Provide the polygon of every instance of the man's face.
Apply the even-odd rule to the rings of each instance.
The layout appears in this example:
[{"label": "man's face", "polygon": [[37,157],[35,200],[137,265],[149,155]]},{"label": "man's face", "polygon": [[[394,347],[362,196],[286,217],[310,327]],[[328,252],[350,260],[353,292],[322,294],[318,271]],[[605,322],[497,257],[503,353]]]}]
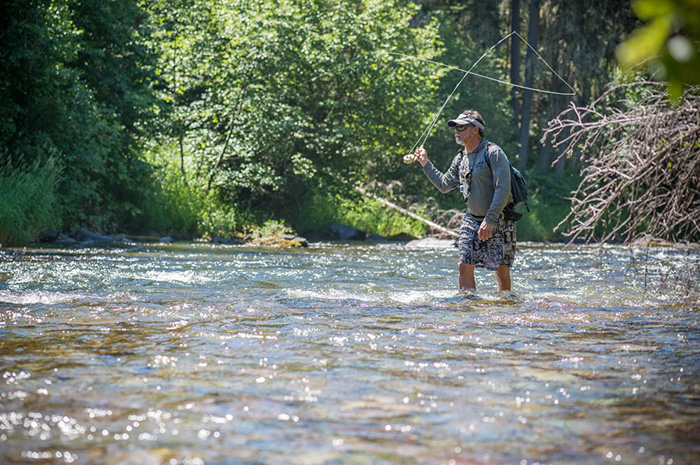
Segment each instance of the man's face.
[{"label": "man's face", "polygon": [[470,124],[465,125],[458,125],[454,127],[455,133],[455,140],[457,144],[462,145],[474,135],[474,131],[478,129]]}]

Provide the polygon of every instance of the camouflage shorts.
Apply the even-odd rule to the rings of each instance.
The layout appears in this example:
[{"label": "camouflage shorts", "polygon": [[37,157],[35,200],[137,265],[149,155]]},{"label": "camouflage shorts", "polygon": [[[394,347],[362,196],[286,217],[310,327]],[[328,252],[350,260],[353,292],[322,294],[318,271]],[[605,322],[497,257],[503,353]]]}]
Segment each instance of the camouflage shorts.
[{"label": "camouflage shorts", "polygon": [[501,218],[495,222],[492,237],[486,241],[481,241],[478,237],[478,232],[481,222],[467,213],[462,223],[458,242],[459,262],[485,268],[494,271],[500,266],[511,267],[514,261],[517,246],[516,242],[516,226],[514,221],[508,221]]}]

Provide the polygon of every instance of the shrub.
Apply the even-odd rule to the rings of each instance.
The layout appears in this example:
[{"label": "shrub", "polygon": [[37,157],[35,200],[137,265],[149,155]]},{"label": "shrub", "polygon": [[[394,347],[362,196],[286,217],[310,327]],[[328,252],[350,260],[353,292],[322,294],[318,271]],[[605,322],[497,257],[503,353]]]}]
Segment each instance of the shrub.
[{"label": "shrub", "polygon": [[294,231],[281,220],[276,220],[272,219],[265,222],[262,227],[253,228],[250,234],[251,238],[263,238],[273,236],[293,233]]}]

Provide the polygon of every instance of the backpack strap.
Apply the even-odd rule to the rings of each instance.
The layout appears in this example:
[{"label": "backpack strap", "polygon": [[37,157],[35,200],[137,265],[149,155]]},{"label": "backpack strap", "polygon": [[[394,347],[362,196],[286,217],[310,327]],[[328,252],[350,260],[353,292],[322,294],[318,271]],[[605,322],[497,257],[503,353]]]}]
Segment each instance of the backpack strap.
[{"label": "backpack strap", "polygon": [[[488,142],[485,156],[485,160],[487,164],[493,173],[493,169],[490,162],[489,153],[489,151],[493,145],[494,148],[496,146],[491,143],[492,142]],[[511,202],[504,207],[504,210],[509,209],[513,209],[514,211],[514,203],[515,199],[511,198]],[[512,176],[512,172],[511,175],[511,184],[513,181]],[[510,161],[508,160],[509,165],[510,165]],[[511,193],[511,197],[512,197],[512,191]],[[528,208],[527,206],[528,210],[529,212],[529,206]]]},{"label": "backpack strap", "polygon": [[489,151],[493,145],[495,147],[491,142],[488,142],[487,144],[487,148],[485,152],[485,159],[487,164],[492,171],[493,173],[493,170],[490,161],[489,155],[490,155]]}]

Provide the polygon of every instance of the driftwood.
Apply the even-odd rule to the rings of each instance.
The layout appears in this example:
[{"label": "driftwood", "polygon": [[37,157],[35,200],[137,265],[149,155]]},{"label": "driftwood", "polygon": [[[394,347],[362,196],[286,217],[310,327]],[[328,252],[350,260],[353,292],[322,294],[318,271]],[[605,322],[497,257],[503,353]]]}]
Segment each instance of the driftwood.
[{"label": "driftwood", "polygon": [[363,195],[371,198],[379,202],[383,205],[398,211],[405,215],[422,222],[434,229],[454,237],[459,237],[459,233],[457,231],[451,230],[431,221],[405,209],[391,202],[365,190],[358,186],[354,186],[356,191]]},{"label": "driftwood", "polygon": [[700,241],[700,98],[697,87],[686,94],[681,102],[674,104],[669,102],[662,84],[651,82],[612,85],[605,94],[587,107],[578,107],[573,105],[549,123],[543,138],[551,137],[555,146],[563,146],[562,156],[579,156],[582,164],[582,179],[571,200],[571,212],[555,229],[565,229],[565,235],[574,238],[581,237],[587,241],[621,239],[629,241],[648,236],[676,241]]}]

